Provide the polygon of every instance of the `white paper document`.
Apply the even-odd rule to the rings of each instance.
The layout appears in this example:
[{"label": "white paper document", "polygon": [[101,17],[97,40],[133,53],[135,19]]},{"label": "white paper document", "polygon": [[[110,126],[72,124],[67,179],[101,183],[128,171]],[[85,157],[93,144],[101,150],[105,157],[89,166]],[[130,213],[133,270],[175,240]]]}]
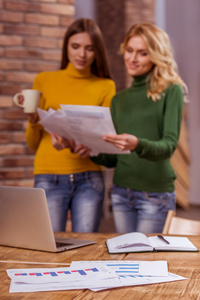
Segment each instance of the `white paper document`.
[{"label": "white paper document", "polygon": [[70,268],[46,268],[24,269],[8,269],[7,272],[8,275],[11,279],[10,292],[28,292],[45,291],[77,289],[89,289],[98,287],[99,288],[105,287],[109,288],[111,286],[118,287],[120,283],[119,278],[116,273],[104,265],[100,265],[97,267],[85,268],[79,268],[79,269],[68,267]]},{"label": "white paper document", "polygon": [[79,268],[81,266],[85,266],[87,269],[88,265],[101,266],[103,265],[108,267],[114,271],[119,275],[126,275],[157,276],[167,276],[168,274],[168,270],[167,261],[128,261],[122,260],[124,261],[79,261],[81,262],[76,261],[72,261],[71,266],[71,267],[75,268]]},{"label": "white paper document", "polygon": [[16,282],[21,281],[25,283],[51,283],[59,281],[59,282],[72,281],[85,281],[85,279],[91,280],[95,277],[99,279],[103,278],[103,279],[112,277],[116,277],[115,273],[111,270],[109,270],[106,266],[100,265],[98,267],[75,269],[70,267],[68,268],[52,268],[46,269],[40,268],[19,270],[15,269],[12,270],[8,270],[8,274],[11,279]]},{"label": "white paper document", "polygon": [[41,124],[47,132],[55,133],[67,139],[73,139],[77,145],[82,144],[88,147],[92,150],[91,153],[92,156],[98,155],[99,153],[118,154],[130,154],[130,150],[122,151],[113,145],[104,141],[102,137],[107,134],[116,134],[116,132],[112,120],[109,107],[82,105],[61,105],[61,110],[56,110],[50,109],[47,111],[38,108],[38,112],[40,119],[39,124]]},{"label": "white paper document", "polygon": [[49,291],[60,290],[83,289],[89,289],[93,291],[97,291],[112,288],[127,286],[141,285],[182,280],[187,279],[183,277],[168,272],[167,263],[166,261],[73,261],[70,267],[62,268],[45,268],[23,269],[11,269],[7,270],[7,274],[11,278],[10,293],[23,292]]},{"label": "white paper document", "polygon": [[[79,266],[86,267],[94,263],[95,266],[101,265],[103,264],[107,266],[118,274],[120,281],[120,286],[131,286],[151,284],[174,281],[183,280],[187,279],[187,278],[168,272],[167,261],[83,261],[77,262],[79,261],[72,261],[71,266],[78,268]],[[92,288],[93,291],[97,291],[107,289],[106,287],[104,288]],[[109,288],[115,288],[114,287]]]}]

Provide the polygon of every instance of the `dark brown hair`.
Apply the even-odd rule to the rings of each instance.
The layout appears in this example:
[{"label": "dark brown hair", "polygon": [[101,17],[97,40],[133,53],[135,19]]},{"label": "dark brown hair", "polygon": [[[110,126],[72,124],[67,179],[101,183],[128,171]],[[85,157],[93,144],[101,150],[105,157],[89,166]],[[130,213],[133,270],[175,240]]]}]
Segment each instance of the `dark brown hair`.
[{"label": "dark brown hair", "polygon": [[69,62],[67,51],[68,42],[70,37],[78,33],[87,32],[89,35],[91,39],[94,48],[95,58],[91,66],[91,72],[95,75],[99,77],[106,78],[111,78],[106,51],[101,31],[97,25],[94,21],[90,19],[86,19],[82,18],[75,21],[70,25],[65,35],[63,43],[62,56],[61,65],[60,69],[65,69],[67,66]]}]

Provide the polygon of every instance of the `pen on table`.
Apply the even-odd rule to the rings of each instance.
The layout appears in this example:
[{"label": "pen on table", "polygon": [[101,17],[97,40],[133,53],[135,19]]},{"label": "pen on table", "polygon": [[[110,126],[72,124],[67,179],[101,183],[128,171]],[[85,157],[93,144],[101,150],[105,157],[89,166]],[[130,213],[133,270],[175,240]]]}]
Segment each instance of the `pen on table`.
[{"label": "pen on table", "polygon": [[161,235],[157,235],[157,237],[161,239],[163,241],[168,244],[170,244],[169,241],[168,241]]}]

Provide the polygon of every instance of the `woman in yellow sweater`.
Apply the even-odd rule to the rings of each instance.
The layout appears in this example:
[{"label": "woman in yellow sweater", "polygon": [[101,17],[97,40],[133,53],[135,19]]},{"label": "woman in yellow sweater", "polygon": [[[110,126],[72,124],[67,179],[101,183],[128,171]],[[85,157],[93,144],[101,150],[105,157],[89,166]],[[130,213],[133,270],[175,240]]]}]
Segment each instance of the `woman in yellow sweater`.
[{"label": "woman in yellow sweater", "polygon": [[[29,122],[26,134],[27,142],[30,148],[36,151],[34,166],[35,182],[35,187],[45,189],[52,223],[54,231],[64,231],[66,226],[67,214],[69,208],[71,209],[72,229],[75,232],[97,232],[99,227],[104,196],[104,183],[100,166],[96,165],[89,159],[84,159],[73,153],[69,149],[63,149],[62,143],[55,134],[49,135],[38,122],[38,114],[31,114],[29,117]],[[34,81],[33,88],[41,91],[42,94],[40,104],[40,108],[47,110],[52,107],[55,110],[59,109],[61,104],[91,105],[104,106],[110,106],[111,100],[115,92],[115,85],[111,78],[109,70],[102,36],[99,28],[91,19],[79,19],[69,26],[64,39],[61,65],[61,69],[57,71],[47,72],[43,72],[37,75]]]}]

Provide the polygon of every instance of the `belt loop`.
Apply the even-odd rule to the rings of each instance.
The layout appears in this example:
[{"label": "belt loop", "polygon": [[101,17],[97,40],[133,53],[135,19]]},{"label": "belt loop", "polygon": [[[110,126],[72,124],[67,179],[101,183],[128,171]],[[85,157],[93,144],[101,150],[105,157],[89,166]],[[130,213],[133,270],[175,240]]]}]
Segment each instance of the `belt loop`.
[{"label": "belt loop", "polygon": [[[86,170],[85,174],[84,178],[85,177],[84,179],[86,180],[90,180],[91,174],[91,172],[87,171]],[[84,174],[84,173],[83,172],[83,174]]]},{"label": "belt loop", "polygon": [[58,179],[58,175],[54,175],[54,180],[53,180],[57,185],[57,183],[59,180]]}]

